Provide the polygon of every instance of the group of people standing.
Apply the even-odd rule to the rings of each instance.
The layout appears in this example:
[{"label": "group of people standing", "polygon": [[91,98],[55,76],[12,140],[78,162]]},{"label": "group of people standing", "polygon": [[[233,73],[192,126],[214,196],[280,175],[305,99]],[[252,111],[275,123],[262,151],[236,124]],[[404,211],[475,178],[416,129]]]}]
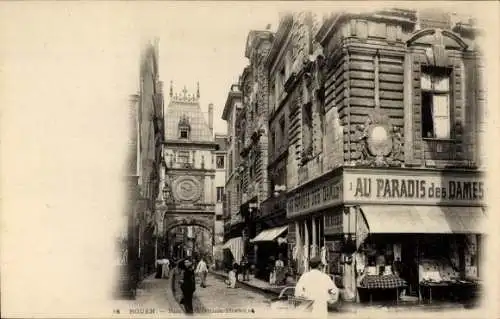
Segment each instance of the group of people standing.
[{"label": "group of people standing", "polygon": [[285,265],[282,254],[279,254],[277,259],[275,261],[274,257],[270,257],[269,266],[269,283],[272,285],[284,285],[286,282],[287,271],[286,270]]}]

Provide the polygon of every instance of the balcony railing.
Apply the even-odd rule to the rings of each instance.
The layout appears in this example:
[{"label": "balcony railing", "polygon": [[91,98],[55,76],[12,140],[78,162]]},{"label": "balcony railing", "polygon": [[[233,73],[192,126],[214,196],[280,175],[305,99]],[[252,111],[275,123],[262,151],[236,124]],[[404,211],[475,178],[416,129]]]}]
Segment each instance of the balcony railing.
[{"label": "balcony railing", "polygon": [[450,140],[434,139],[424,138],[424,156],[425,160],[452,161],[457,161],[466,160],[466,153],[461,141],[454,140]]},{"label": "balcony railing", "polygon": [[276,197],[271,197],[262,202],[261,207],[260,213],[261,217],[263,217],[273,213],[280,210],[286,210],[286,195],[285,193],[281,193]]}]

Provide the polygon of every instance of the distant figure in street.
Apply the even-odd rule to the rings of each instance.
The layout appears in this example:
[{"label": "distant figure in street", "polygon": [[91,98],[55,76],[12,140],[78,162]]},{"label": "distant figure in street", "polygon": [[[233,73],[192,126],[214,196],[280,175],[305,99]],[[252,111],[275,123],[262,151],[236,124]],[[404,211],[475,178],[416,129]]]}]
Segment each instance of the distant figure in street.
[{"label": "distant figure in street", "polygon": [[246,255],[244,255],[241,260],[241,269],[243,277],[242,280],[244,281],[248,281],[249,279],[249,264],[248,259]]},{"label": "distant figure in street", "polygon": [[268,280],[270,285],[274,285],[276,282],[275,263],[275,257],[270,255],[268,263],[268,268],[269,278]]},{"label": "distant figure in street", "polygon": [[285,265],[283,259],[283,255],[280,253],[275,263],[275,283],[278,285],[282,285],[284,284],[286,279],[285,272]]},{"label": "distant figure in street", "polygon": [[167,258],[163,258],[162,261],[162,278],[168,278],[169,276],[170,267],[170,262]]},{"label": "distant figure in street", "polygon": [[239,264],[235,262],[232,266],[232,270],[234,270],[235,274],[236,281],[238,281],[239,280],[240,266]]},{"label": "distant figure in street", "polygon": [[196,289],[195,276],[192,263],[188,258],[184,262],[184,271],[183,278],[181,281],[181,288],[183,295],[181,302],[184,306],[186,314],[193,314],[193,295]]},{"label": "distant figure in street", "polygon": [[302,275],[297,283],[295,290],[295,296],[304,298],[313,301],[312,306],[312,316],[318,318],[326,318],[328,314],[328,302],[337,302],[339,295],[339,291],[335,284],[330,277],[321,270],[322,266],[321,259],[318,257],[312,257],[309,263],[311,270],[303,274]]},{"label": "distant figure in street", "polygon": [[225,283],[228,288],[235,288],[237,280],[236,281],[237,271],[237,264],[235,263],[232,268],[228,275],[228,279],[226,279]]},{"label": "distant figure in street", "polygon": [[163,260],[161,259],[157,259],[156,262],[156,273],[155,278],[158,278],[156,279],[162,278],[162,272],[163,264]]},{"label": "distant figure in street", "polygon": [[197,265],[195,272],[197,274],[200,276],[201,282],[200,286],[203,288],[207,287],[206,286],[206,280],[208,272],[208,268],[203,258],[200,258],[200,260]]}]

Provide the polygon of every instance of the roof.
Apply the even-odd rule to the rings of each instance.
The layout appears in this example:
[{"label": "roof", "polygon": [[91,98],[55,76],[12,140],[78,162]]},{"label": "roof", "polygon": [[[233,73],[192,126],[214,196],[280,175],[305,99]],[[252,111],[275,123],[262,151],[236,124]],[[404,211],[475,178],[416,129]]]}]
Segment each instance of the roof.
[{"label": "roof", "polygon": [[252,50],[260,45],[261,40],[272,40],[274,33],[268,30],[251,30],[248,35],[247,38],[245,50],[245,57],[250,59]]},{"label": "roof", "polygon": [[242,93],[240,89],[238,84],[232,84],[231,89],[228,94],[221,118],[226,121],[228,120],[228,117],[233,105],[233,100],[242,98]]},{"label": "roof", "polygon": [[189,122],[190,130],[190,141],[209,142],[214,141],[213,135],[209,128],[208,124],[202,111],[199,104],[199,98],[196,96],[187,94],[187,90],[184,89],[181,95],[171,96],[169,104],[165,112],[165,140],[179,140],[178,124],[181,120],[185,119]]}]

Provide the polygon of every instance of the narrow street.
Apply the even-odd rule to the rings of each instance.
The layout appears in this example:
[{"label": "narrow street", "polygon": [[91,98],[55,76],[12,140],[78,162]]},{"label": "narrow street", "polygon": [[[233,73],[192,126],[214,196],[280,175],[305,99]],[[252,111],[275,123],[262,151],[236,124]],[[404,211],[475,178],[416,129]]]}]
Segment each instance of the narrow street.
[{"label": "narrow street", "polygon": [[[265,293],[257,291],[242,285],[235,289],[227,289],[221,277],[209,274],[206,288],[201,288],[198,282],[193,303],[196,316],[211,317],[232,314],[236,317],[281,318],[303,318],[308,313],[295,313],[288,310],[271,307],[268,301],[271,297]],[[172,292],[170,279],[156,279],[151,276],[142,282],[135,301],[125,301],[116,304],[116,309],[120,312],[113,312],[112,317],[148,317],[171,318],[185,317],[183,307],[178,304]],[[465,309],[458,305],[454,308],[412,306],[404,307],[389,307],[361,305],[345,305],[340,312],[330,312],[327,318],[365,318],[377,316],[400,318],[404,317],[411,318],[440,313],[447,318],[479,318],[484,317],[484,312],[480,309]]]}]

